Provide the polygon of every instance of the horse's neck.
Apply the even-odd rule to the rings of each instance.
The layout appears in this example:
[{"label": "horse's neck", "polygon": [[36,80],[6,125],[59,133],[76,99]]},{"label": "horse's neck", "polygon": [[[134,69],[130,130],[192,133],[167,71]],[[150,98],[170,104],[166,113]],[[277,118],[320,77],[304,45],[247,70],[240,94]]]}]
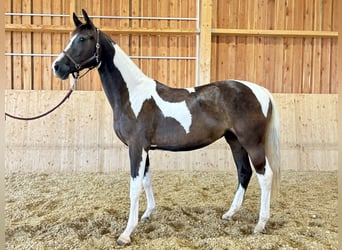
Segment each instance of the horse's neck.
[{"label": "horse's neck", "polygon": [[[112,58],[108,58],[106,63],[103,62],[99,70],[103,87],[106,94],[113,109],[117,111],[121,111],[128,102],[132,103],[136,103],[136,98],[145,98],[145,95],[149,93],[151,88],[155,88],[155,81],[145,75],[141,70],[125,53],[118,45],[112,42],[110,46],[115,49]],[[139,107],[132,107],[133,111],[140,108]],[[138,101],[137,103],[142,103]]]},{"label": "horse's neck", "polygon": [[112,44],[115,50],[115,54],[114,59],[113,61],[115,66],[120,72],[122,76],[122,77],[126,83],[127,87],[130,92],[135,88],[141,84],[148,84],[151,80],[150,78],[145,75],[142,71],[129,57],[118,45],[113,43],[114,44]]}]

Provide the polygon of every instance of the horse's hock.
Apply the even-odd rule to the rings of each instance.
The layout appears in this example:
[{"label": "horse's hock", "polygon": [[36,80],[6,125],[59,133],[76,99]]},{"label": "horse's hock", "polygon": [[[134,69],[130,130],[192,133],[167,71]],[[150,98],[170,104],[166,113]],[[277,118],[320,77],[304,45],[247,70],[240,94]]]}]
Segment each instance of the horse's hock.
[{"label": "horse's hock", "polygon": [[[5,139],[6,149],[6,172],[68,172],[72,171],[81,172],[85,171],[102,172],[129,171],[129,161],[127,149],[117,138],[113,132],[112,121],[113,121],[112,112],[103,92],[92,92],[76,91],[65,104],[52,114],[44,119],[28,122],[17,121],[9,118],[6,121],[6,135]],[[296,170],[300,171],[315,170],[320,170],[324,171],[337,170],[337,120],[336,116],[337,100],[337,95],[274,94],[281,117],[281,170]],[[224,170],[235,171],[233,160],[229,152],[229,148],[224,141],[219,140],[207,148],[194,151],[173,153],[161,151],[151,151],[151,164],[152,170],[203,170],[207,171]],[[6,90],[6,111],[16,114],[34,115],[41,113],[61,100],[67,91],[26,91]]]}]

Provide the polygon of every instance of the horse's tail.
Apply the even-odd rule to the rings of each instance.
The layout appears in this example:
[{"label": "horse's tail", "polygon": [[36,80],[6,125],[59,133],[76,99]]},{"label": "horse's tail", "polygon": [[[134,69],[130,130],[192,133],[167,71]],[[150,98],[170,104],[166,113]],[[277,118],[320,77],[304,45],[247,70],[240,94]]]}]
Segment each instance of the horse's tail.
[{"label": "horse's tail", "polygon": [[267,125],[267,129],[265,139],[265,145],[266,155],[268,159],[271,168],[273,172],[272,185],[272,197],[277,197],[279,193],[280,183],[280,136],[279,132],[280,126],[279,119],[279,115],[276,104],[270,92],[269,94],[270,98],[272,107],[271,112],[271,116],[269,120]]}]

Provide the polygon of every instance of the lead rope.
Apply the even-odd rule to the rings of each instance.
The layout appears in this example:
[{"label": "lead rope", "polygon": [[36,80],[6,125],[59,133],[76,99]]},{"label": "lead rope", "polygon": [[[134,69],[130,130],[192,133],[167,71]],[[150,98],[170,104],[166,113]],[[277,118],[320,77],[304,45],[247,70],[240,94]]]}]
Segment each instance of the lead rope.
[{"label": "lead rope", "polygon": [[80,77],[78,72],[72,74],[73,76],[73,83],[69,90],[62,100],[54,107],[48,111],[42,114],[36,116],[30,117],[21,117],[9,114],[10,113],[5,112],[5,120],[7,116],[13,119],[28,121],[35,120],[43,117],[46,116],[51,113],[63,104],[71,95],[74,90],[78,80],[82,77],[87,73],[90,71],[88,70],[87,72]]}]

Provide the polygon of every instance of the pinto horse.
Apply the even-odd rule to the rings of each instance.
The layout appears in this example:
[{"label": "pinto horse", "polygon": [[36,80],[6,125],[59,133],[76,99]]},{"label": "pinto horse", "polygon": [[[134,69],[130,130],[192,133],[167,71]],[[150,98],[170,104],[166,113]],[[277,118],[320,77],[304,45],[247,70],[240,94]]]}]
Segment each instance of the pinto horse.
[{"label": "pinto horse", "polygon": [[147,208],[141,219],[148,219],[155,206],[155,202],[152,189],[149,156],[149,150],[156,150],[183,151],[196,149],[209,145],[223,136],[230,146],[237,169],[238,177],[238,187],[230,209],[221,217],[228,221],[241,206],[252,174],[251,163],[254,168],[261,188],[261,201],[259,219],[253,233],[262,233],[270,216],[270,203],[272,186],[274,192],[279,184],[280,167],[279,158],[279,118],[275,103],[269,91],[262,87],[250,82],[237,80],[228,80],[215,82],[205,85],[181,89],[169,87],[146,76],[110,37],[96,28],[83,9],[84,24],[74,13],[73,18],[76,27],[68,45],[51,66],[55,75],[63,80],[83,69],[97,67],[101,80],[103,89],[113,110],[115,132],[119,139],[129,147],[130,167],[130,210],[127,226],[116,242],[120,245],[130,244],[131,240],[130,235],[138,223],[139,198],[143,187],[147,197]]}]

